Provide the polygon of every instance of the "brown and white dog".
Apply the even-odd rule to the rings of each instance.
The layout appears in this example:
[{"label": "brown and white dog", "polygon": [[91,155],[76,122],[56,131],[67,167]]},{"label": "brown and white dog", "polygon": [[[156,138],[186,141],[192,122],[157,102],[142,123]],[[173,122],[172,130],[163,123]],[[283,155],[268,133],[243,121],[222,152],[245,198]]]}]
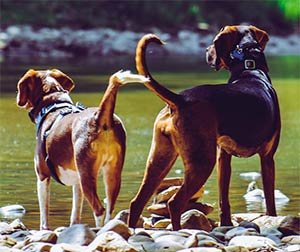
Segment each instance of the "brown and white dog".
[{"label": "brown and white dog", "polygon": [[126,133],[122,121],[114,114],[117,92],[120,85],[132,82],[143,82],[147,80],[145,77],[120,71],[111,76],[106,90],[99,107],[87,108],[80,106],[75,106],[68,93],[75,87],[72,79],[58,70],[57,69],[42,71],[28,70],[18,83],[17,105],[30,110],[29,116],[36,125],[37,135],[37,142],[34,161],[37,178],[37,184],[40,213],[40,229],[49,229],[48,217],[49,209],[49,184],[51,176],[60,183],[73,186],[73,203],[70,224],[80,223],[83,199],[82,192],[90,205],[94,214],[96,226],[99,226],[105,210],[97,195],[97,179],[100,169],[103,174],[107,200],[105,223],[109,220],[119,193],[121,181],[121,173],[124,161],[126,142]]},{"label": "brown and white dog", "polygon": [[227,84],[213,85],[202,85],[185,90],[178,94],[174,93],[158,83],[150,74],[146,64],[145,53],[147,45],[152,42],[162,45],[163,43],[158,37],[152,34],[146,35],[139,41],[136,52],[136,65],[139,73],[149,77],[151,81],[144,84],[168,105],[159,112],[155,122],[151,148],[146,166],[144,178],[137,195],[132,201],[130,208],[129,226],[134,227],[145,205],[157,187],[170,170],[178,155],[182,158],[185,170],[183,183],[179,191],[168,202],[168,206],[174,231],[180,229],[180,216],[191,196],[201,188],[207,180],[218,159],[218,175],[220,215],[221,225],[232,225],[230,207],[228,196],[231,172],[231,161],[232,155],[240,157],[249,157],[257,153],[260,157],[264,192],[266,196],[267,214],[276,215],[274,196],[274,155],[278,145],[280,134],[280,113],[276,94],[268,75],[268,69],[263,51],[268,40],[267,33],[253,26],[227,26],[215,37],[213,45],[207,49],[207,62],[216,69],[227,68],[232,74]]}]

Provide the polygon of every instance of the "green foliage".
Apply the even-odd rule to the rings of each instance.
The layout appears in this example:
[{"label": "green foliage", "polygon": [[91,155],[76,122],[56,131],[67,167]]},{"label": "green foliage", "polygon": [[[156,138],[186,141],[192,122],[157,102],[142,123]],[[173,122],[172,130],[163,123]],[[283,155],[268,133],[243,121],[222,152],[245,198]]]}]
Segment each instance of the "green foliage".
[{"label": "green foliage", "polygon": [[28,24],[38,27],[44,26],[51,27],[91,28],[96,27],[109,27],[117,29],[123,29],[144,30],[148,28],[157,27],[163,30],[176,31],[181,28],[186,28],[193,29],[199,27],[199,22],[204,23],[208,23],[212,29],[216,30],[225,25],[232,24],[237,24],[245,22],[254,24],[273,33],[288,33],[293,31],[297,27],[297,23],[299,19],[299,0],[272,0],[236,1],[224,0],[220,1],[204,0],[168,0],[164,1],[140,0],[110,0],[65,0],[61,1],[57,0],[1,0],[1,25],[4,26],[14,24]]}]

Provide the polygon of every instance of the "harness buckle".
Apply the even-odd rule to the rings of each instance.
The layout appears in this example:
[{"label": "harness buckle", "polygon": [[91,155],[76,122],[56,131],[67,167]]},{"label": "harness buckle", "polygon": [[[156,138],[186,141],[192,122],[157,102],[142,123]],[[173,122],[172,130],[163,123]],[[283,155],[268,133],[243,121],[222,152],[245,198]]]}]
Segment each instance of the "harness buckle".
[{"label": "harness buckle", "polygon": [[255,60],[250,59],[246,59],[244,62],[244,65],[245,69],[249,70],[253,70],[257,67],[256,66]]}]

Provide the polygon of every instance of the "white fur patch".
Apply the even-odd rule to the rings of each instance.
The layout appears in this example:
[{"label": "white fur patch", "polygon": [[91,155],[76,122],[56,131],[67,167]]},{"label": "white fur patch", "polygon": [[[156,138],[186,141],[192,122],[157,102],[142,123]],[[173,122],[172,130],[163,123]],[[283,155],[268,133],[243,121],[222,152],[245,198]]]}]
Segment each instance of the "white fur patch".
[{"label": "white fur patch", "polygon": [[59,166],[59,178],[63,184],[64,183],[66,185],[74,185],[79,183],[79,177],[77,171],[76,171],[69,169],[64,169],[64,168]]},{"label": "white fur patch", "polygon": [[129,71],[125,71],[121,70],[119,71],[113,75],[114,77],[118,78],[121,83],[121,84],[134,83],[142,83],[150,81],[149,78],[142,75],[137,74],[133,74]]}]

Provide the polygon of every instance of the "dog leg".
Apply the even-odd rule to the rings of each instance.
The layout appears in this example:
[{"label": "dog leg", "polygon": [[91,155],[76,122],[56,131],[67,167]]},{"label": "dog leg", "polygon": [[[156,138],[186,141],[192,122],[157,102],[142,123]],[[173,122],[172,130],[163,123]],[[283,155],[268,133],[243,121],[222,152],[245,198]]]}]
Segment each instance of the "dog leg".
[{"label": "dog leg", "polygon": [[[88,160],[83,158],[83,155],[78,154],[77,156],[76,154],[76,163],[79,174],[82,191],[89,204],[93,211],[96,225],[96,227],[99,227],[101,223],[100,221],[103,214],[105,210],[101,203],[97,194],[97,180],[99,167],[95,167],[95,159],[91,157],[90,156]],[[85,151],[81,150],[85,154],[84,157],[89,155],[88,151]]]},{"label": "dog leg", "polygon": [[229,199],[229,191],[231,172],[231,155],[227,154],[225,150],[218,148],[218,165],[217,169],[218,175],[219,200],[219,202],[221,226],[232,226],[231,215]]},{"label": "dog leg", "polygon": [[107,200],[106,211],[104,222],[105,225],[110,219],[112,213],[114,209],[115,203],[119,193],[121,184],[121,173],[123,165],[123,158],[119,157],[115,159],[118,162],[112,162],[105,167],[103,169],[103,177],[105,188]]},{"label": "dog leg", "polygon": [[72,210],[70,222],[70,226],[75,224],[79,224],[81,220],[81,216],[83,201],[83,196],[81,186],[80,184],[75,184],[77,185],[73,185],[72,189],[73,193],[72,208]]},{"label": "dog leg", "polygon": [[48,215],[49,217],[49,207],[50,193],[49,186],[50,182],[50,178],[45,178],[43,181],[38,178],[37,181],[37,187],[38,197],[40,212],[40,229],[43,230],[48,230],[49,228]]},{"label": "dog leg", "polygon": [[177,156],[178,156],[170,139],[167,137],[158,129],[154,134],[153,138],[150,152],[148,158],[145,172],[143,181],[141,185],[138,193],[135,198],[131,201],[129,221],[128,222],[130,227],[135,227],[139,217],[145,205],[148,201],[152,195],[154,191],[164,178],[167,174],[176,160]]},{"label": "dog leg", "polygon": [[276,216],[276,210],[274,194],[275,184],[275,168],[273,155],[269,154],[266,156],[260,156],[261,162],[261,167],[263,186],[266,203],[266,213],[267,215]]}]

